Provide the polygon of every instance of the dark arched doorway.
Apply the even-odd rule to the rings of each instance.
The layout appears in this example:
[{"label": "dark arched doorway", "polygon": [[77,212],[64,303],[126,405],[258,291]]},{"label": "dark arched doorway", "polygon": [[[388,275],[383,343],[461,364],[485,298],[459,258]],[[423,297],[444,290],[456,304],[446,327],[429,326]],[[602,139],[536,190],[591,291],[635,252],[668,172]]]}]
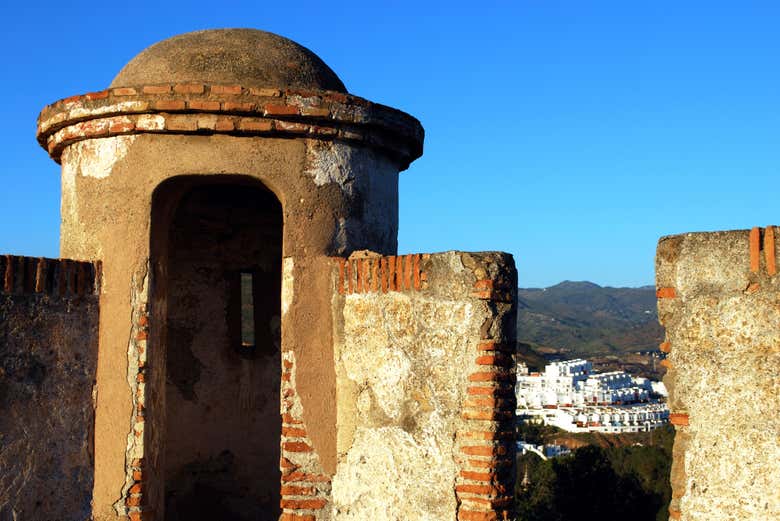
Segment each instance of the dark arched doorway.
[{"label": "dark arched doorway", "polygon": [[188,176],[167,181],[155,193],[153,204],[153,310],[160,324],[159,339],[165,358],[165,389],[157,389],[159,408],[165,412],[156,422],[163,434],[157,444],[166,521],[217,519],[224,521],[277,521],[279,514],[279,450],[280,320],[282,232],[283,222],[281,205],[275,195],[259,183],[240,176]]}]

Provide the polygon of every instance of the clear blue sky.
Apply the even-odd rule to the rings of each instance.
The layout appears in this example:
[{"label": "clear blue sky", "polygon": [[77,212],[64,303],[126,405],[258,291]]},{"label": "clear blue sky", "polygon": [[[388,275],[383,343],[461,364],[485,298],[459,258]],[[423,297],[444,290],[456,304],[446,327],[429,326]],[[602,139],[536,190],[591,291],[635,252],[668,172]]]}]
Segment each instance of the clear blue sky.
[{"label": "clear blue sky", "polygon": [[659,235],[780,224],[776,206],[780,198],[780,1],[620,1],[394,2],[172,2],[0,2],[4,29],[0,36],[2,123],[0,133],[0,253],[58,256],[59,168],[35,143],[35,120],[41,107],[60,98],[105,88],[126,61],[148,45],[181,32],[216,27],[256,27],[286,36],[314,50],[337,72],[352,93],[405,110],[420,119],[426,130],[425,155],[401,175],[400,248],[403,252],[502,249],[515,254],[521,286],[548,286],[567,278],[623,287],[653,283],[654,249]]}]

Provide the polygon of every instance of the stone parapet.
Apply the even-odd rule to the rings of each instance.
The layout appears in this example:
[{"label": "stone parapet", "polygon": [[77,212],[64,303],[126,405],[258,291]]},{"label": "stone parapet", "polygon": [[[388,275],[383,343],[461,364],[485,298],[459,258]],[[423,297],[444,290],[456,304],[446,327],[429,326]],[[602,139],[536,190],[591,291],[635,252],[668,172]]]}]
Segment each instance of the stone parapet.
[{"label": "stone parapet", "polygon": [[99,263],[5,255],[0,257],[0,519],[39,520],[65,519],[79,521],[90,519],[90,501],[93,487],[95,374],[97,360]]},{"label": "stone parapet", "polygon": [[512,519],[515,472],[515,426],[514,369],[516,273],[511,255],[496,252],[478,253],[453,252],[396,256],[380,256],[360,252],[347,259],[337,259],[334,268],[334,341],[338,403],[337,438],[338,464],[332,483],[332,519],[342,521],[362,519],[410,519],[483,521]]},{"label": "stone parapet", "polygon": [[6,294],[27,295],[42,294],[59,297],[83,296],[89,294],[95,294],[99,293],[101,262],[85,262],[66,259],[55,259],[30,257],[10,255],[2,255],[0,259],[0,293]]},{"label": "stone parapet", "polygon": [[676,429],[671,481],[673,491],[669,517],[686,521],[720,519],[780,519],[780,472],[776,464],[780,457],[780,415],[780,375],[780,281],[776,275],[777,251],[775,246],[776,226],[736,231],[688,234],[661,238],[655,259],[659,320],[666,329],[666,337],[660,349],[667,353],[665,382],[670,392],[671,422]]}]

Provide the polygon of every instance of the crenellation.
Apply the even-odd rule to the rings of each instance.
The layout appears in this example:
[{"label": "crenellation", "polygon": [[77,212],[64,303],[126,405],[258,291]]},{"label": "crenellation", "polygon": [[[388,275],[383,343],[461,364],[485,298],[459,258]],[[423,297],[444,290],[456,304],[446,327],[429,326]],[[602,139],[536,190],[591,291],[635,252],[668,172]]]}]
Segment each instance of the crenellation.
[{"label": "crenellation", "polygon": [[[780,310],[777,306],[779,287],[774,268],[777,253],[774,248],[774,226],[748,230],[690,234],[660,239],[657,259],[657,287],[676,289],[673,295],[659,289],[659,319],[666,330],[665,344],[670,368],[664,380],[670,393],[670,421],[676,428],[671,480],[673,491],[669,517],[684,520],[718,519],[724,510],[742,519],[771,519],[780,515],[780,498],[776,484],[780,482],[780,474],[772,462],[780,456],[776,441],[780,435],[780,426],[773,411],[777,405],[777,368],[780,364],[780,333],[768,325],[780,323]],[[713,468],[730,469],[726,472],[712,472]]]}]

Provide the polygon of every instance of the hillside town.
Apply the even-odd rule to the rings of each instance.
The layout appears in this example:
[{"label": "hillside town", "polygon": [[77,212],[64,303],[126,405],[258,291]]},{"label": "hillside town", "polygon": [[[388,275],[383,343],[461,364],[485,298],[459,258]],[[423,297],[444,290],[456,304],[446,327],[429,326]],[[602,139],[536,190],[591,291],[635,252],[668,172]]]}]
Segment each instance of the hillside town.
[{"label": "hillside town", "polygon": [[647,432],[668,424],[669,410],[665,400],[667,393],[663,383],[633,376],[621,371],[594,374],[592,363],[582,358],[548,363],[543,372],[529,372],[525,363],[519,362],[516,388],[518,420],[540,423],[554,426],[569,432],[591,432],[614,433]]}]

